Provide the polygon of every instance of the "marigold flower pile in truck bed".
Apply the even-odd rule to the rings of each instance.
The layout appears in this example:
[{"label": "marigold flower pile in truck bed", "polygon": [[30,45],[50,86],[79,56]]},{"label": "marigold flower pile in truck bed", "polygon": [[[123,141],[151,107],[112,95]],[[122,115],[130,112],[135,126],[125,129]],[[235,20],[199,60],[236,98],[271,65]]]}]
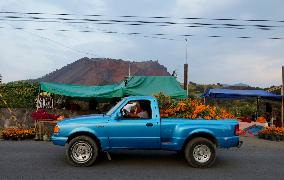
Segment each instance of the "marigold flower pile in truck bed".
[{"label": "marigold flower pile in truck bed", "polygon": [[235,117],[232,114],[228,112],[224,109],[212,106],[206,105],[203,104],[200,100],[192,99],[187,99],[176,101],[165,95],[161,93],[160,93],[155,96],[158,100],[160,110],[160,114],[162,118],[170,117],[187,118],[194,119],[199,118],[203,118],[208,120],[213,119],[231,119]]}]

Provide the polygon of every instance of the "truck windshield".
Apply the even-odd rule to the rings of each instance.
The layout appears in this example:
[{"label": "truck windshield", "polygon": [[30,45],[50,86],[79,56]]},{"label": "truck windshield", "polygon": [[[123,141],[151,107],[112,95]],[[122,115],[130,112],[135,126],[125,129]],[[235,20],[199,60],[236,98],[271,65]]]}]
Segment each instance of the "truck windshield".
[{"label": "truck windshield", "polygon": [[119,102],[106,113],[106,115],[110,115],[114,113],[113,112],[125,101],[125,98],[123,99]]}]

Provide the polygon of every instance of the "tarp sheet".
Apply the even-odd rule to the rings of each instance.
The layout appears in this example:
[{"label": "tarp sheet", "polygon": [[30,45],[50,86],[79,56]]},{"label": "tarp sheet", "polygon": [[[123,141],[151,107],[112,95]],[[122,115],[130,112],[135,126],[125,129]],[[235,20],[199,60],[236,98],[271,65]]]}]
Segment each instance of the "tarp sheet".
[{"label": "tarp sheet", "polygon": [[41,91],[50,92],[50,93],[62,95],[71,97],[82,98],[90,98],[94,97],[99,98],[109,98],[120,97],[124,94],[123,93],[121,88],[118,88],[119,85],[115,84],[114,85],[94,86],[88,86],[71,84],[54,83],[42,82],[41,81],[40,86]]},{"label": "tarp sheet", "polygon": [[132,76],[128,78],[127,83],[123,81],[121,84],[117,84],[100,86],[88,86],[69,84],[55,83],[41,82],[40,85],[41,90],[52,93],[71,97],[82,98],[102,98],[106,99],[111,98],[128,96],[135,95],[153,95],[162,92],[167,95],[173,98],[186,98],[186,91],[182,89],[180,85],[173,76]]},{"label": "tarp sheet", "polygon": [[202,97],[223,98],[242,98],[253,97],[257,97],[269,99],[274,100],[280,100],[282,96],[281,95],[277,95],[263,90],[241,90],[223,89],[208,89],[207,92],[202,95]]},{"label": "tarp sheet", "polygon": [[162,92],[166,95],[170,96],[173,98],[179,99],[182,98],[186,98],[187,95],[185,90],[182,89],[180,84],[176,79],[175,77],[171,76],[133,76],[128,78],[127,84],[124,89],[123,91],[125,96],[138,95],[153,95]]}]

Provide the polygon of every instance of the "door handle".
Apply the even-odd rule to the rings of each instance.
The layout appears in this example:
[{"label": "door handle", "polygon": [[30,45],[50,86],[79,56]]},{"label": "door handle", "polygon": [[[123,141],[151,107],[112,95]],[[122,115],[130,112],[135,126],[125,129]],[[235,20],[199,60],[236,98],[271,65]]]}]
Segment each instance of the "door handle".
[{"label": "door handle", "polygon": [[153,123],[147,123],[146,126],[148,127],[152,127],[153,125]]}]

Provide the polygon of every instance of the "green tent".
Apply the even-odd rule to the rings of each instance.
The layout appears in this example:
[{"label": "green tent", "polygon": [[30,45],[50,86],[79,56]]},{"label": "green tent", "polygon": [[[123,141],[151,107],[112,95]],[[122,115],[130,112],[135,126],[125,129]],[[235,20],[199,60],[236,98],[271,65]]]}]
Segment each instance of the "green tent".
[{"label": "green tent", "polygon": [[131,76],[125,81],[120,84],[107,85],[101,86],[87,86],[70,84],[54,83],[41,82],[40,85],[41,90],[52,93],[71,97],[82,98],[91,98],[106,99],[119,97],[130,96],[149,95],[153,95],[162,92],[167,95],[173,98],[186,98],[186,91],[182,89],[180,85],[173,76]]},{"label": "green tent", "polygon": [[112,85],[96,86],[89,86],[81,85],[69,84],[55,83],[41,82],[40,85],[40,90],[43,91],[61,95],[66,96],[77,98],[93,98],[91,97],[100,98],[107,98],[122,97],[123,95],[122,89],[116,84]]},{"label": "green tent", "polygon": [[171,98],[175,98],[179,99],[182,98],[186,98],[186,91],[181,88],[180,84],[176,79],[175,77],[171,76],[133,76],[128,78],[127,83],[123,91],[124,95],[124,96],[147,95],[153,95],[162,92],[166,95],[173,97]]}]

